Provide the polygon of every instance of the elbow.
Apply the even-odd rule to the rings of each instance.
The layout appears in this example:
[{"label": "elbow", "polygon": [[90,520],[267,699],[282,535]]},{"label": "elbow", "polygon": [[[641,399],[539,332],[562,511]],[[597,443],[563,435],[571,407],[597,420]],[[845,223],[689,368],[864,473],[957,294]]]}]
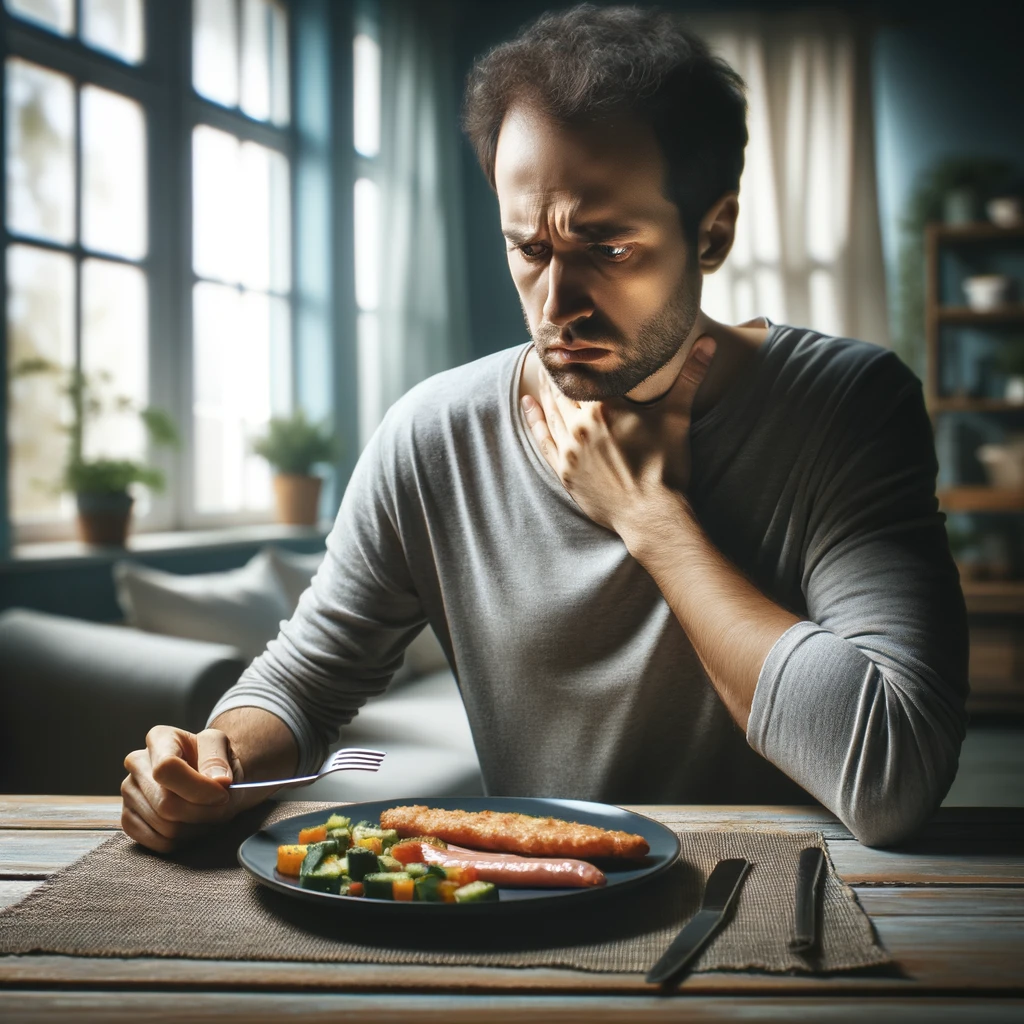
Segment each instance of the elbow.
[{"label": "elbow", "polygon": [[882,848],[898,846],[914,838],[931,819],[947,793],[956,774],[959,748],[958,744],[938,752],[932,749],[926,757],[919,750],[899,758],[877,780],[852,787],[839,815],[858,841],[868,847]]}]

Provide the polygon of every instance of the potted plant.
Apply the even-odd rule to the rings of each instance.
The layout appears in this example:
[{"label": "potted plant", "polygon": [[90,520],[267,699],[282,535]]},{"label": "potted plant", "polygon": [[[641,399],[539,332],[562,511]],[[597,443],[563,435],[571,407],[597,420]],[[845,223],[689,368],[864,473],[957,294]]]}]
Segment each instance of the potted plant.
[{"label": "potted plant", "polygon": [[61,389],[70,402],[72,414],[66,429],[70,438],[68,454],[58,487],[75,495],[79,536],[85,544],[123,547],[126,541],[134,498],[130,489],[135,485],[143,485],[155,491],[162,490],[165,484],[164,475],[159,469],[131,459],[87,458],[84,454],[83,440],[88,421],[108,412],[134,412],[141,418],[154,445],[176,446],[178,442],[177,428],[166,412],[153,407],[140,408],[126,396],[104,397],[103,391],[112,376],[105,372],[87,374],[78,369],[68,369],[41,358],[30,358],[13,366],[12,375],[16,377],[43,374],[54,375],[60,382]]},{"label": "potted plant", "polygon": [[265,459],[275,469],[274,484],[278,521],[291,525],[315,525],[318,517],[318,509],[322,480],[312,472],[314,464],[332,461],[338,448],[334,437],[327,425],[309,422],[301,408],[289,417],[275,417],[270,420],[266,432],[253,442],[253,451]]}]

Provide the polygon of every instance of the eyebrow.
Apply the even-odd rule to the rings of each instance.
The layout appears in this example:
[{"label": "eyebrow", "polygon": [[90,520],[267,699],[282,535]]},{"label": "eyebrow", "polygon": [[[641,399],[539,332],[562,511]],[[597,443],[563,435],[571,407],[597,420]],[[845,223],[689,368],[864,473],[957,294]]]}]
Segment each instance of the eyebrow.
[{"label": "eyebrow", "polygon": [[[573,225],[570,230],[570,236],[583,242],[606,241],[611,241],[636,234],[640,229],[633,225],[608,222],[594,222]],[[514,245],[522,245],[527,243],[536,235],[531,232],[524,232],[515,228],[503,230],[504,237]]]}]

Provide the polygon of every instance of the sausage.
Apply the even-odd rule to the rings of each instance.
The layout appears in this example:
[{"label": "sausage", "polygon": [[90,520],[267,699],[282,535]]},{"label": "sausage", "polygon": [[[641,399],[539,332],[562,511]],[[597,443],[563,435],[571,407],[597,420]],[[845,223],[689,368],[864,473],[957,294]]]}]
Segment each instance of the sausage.
[{"label": "sausage", "polygon": [[420,841],[413,840],[396,843],[390,850],[391,856],[404,863],[416,862],[444,866],[471,866],[476,869],[479,879],[508,887],[538,888],[561,887],[586,887],[604,885],[607,877],[597,867],[584,861],[562,858],[527,858],[519,855],[481,852],[450,846],[444,849]]}]

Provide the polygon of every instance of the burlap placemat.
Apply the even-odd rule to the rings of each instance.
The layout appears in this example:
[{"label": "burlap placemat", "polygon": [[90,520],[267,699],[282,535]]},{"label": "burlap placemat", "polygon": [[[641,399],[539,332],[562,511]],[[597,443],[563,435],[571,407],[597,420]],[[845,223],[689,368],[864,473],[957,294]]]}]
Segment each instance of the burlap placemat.
[{"label": "burlap placemat", "polygon": [[119,833],[0,915],[0,953],[52,953],[87,956],[351,962],[522,967],[551,966],[603,972],[647,972],[699,906],[705,881],[718,859],[741,856],[753,862],[732,919],[700,957],[695,970],[837,971],[890,963],[890,958],[877,942],[869,919],[829,862],[824,891],[821,951],[810,961],[790,951],[796,864],[802,847],[823,844],[820,833],[686,831],[685,819],[653,813],[681,836],[681,860],[660,879],[589,907],[532,910],[494,917],[432,919],[373,913],[376,905],[325,908],[286,896],[256,883],[235,861],[238,844],[262,824],[333,804],[287,803],[246,813],[216,836],[168,859],[150,853]]}]

